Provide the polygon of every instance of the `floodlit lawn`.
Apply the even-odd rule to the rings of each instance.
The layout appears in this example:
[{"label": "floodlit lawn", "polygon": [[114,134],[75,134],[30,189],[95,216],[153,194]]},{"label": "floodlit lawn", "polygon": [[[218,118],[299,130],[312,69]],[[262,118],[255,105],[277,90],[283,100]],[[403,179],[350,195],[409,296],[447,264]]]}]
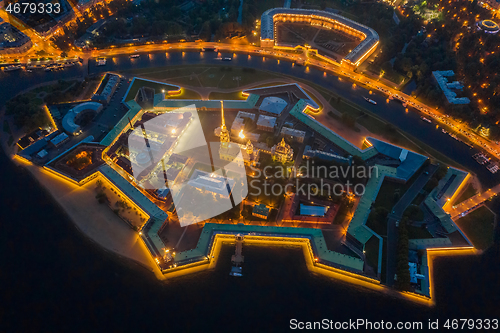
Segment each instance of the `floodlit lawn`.
[{"label": "floodlit lawn", "polygon": [[454,204],[455,205],[456,205],[472,197],[477,194],[477,190],[470,184],[469,184],[464,191],[458,198]]},{"label": "floodlit lawn", "polygon": [[413,226],[407,226],[409,239],[420,239],[433,238],[433,236],[424,228]]},{"label": "floodlit lawn", "polygon": [[227,93],[217,92],[211,92],[209,95],[209,99],[214,100],[246,100],[247,96],[244,96],[241,91],[236,91],[234,92]]},{"label": "floodlit lawn", "polygon": [[493,244],[494,230],[494,216],[490,210],[483,206],[456,221],[457,224],[477,249],[485,250]]},{"label": "floodlit lawn", "polygon": [[141,87],[149,87],[155,89],[155,94],[160,93],[163,88],[166,91],[173,90],[177,90],[178,88],[174,86],[164,83],[159,83],[147,81],[139,79],[135,79],[135,80],[129,91],[125,100],[126,101],[128,101],[134,98],[138,91]]},{"label": "floodlit lawn", "polygon": [[379,242],[380,242],[378,238],[374,236],[372,236],[367,242],[364,249],[367,262],[376,272],[378,267],[379,246]]}]

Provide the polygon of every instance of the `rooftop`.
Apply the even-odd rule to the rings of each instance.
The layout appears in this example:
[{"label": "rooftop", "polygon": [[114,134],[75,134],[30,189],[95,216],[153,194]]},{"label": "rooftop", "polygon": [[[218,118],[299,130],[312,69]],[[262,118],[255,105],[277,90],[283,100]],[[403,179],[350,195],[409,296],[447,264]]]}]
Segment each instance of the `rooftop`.
[{"label": "rooftop", "polygon": [[274,40],[275,33],[274,16],[279,14],[300,16],[323,20],[333,23],[336,22],[341,25],[343,25],[362,33],[366,37],[343,59],[345,59],[355,64],[371,49],[377,45],[379,41],[379,35],[372,29],[364,25],[332,12],[318,10],[306,9],[274,8],[264,12],[261,18],[261,40]]}]

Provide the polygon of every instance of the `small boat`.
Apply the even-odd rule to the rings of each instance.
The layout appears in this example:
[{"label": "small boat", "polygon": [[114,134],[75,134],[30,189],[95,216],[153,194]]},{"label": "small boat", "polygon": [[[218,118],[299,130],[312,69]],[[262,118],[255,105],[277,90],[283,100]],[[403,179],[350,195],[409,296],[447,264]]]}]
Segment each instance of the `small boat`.
[{"label": "small boat", "polygon": [[365,101],[366,101],[374,105],[377,105],[377,102],[373,100],[366,97],[364,97]]},{"label": "small boat", "polygon": [[21,69],[22,66],[20,65],[11,65],[3,68],[5,72],[13,71]]},{"label": "small boat", "polygon": [[106,59],[104,58],[98,58],[96,62],[98,63],[95,65],[99,66],[103,66],[106,65]]},{"label": "small boat", "polygon": [[428,123],[431,123],[431,120],[422,116],[420,118],[424,121]]},{"label": "small boat", "polygon": [[129,58],[138,58],[141,56],[138,54],[134,54],[129,56],[131,57]]},{"label": "small boat", "polygon": [[224,57],[223,59],[222,57],[222,61],[232,61],[232,58],[228,57]]}]

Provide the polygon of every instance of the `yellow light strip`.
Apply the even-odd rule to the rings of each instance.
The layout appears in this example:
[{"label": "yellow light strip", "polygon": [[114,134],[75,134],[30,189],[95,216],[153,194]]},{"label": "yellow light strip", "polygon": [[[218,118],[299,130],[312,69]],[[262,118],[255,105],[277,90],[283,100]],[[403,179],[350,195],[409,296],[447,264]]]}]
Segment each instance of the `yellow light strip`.
[{"label": "yellow light strip", "polygon": [[460,193],[463,188],[467,183],[470,177],[470,173],[469,172],[457,189],[449,200],[446,201],[442,208],[445,212],[449,212],[450,211],[449,207],[452,207],[452,204],[457,197]]},{"label": "yellow light strip", "polygon": [[43,107],[51,123],[52,127],[54,130],[58,130],[58,128],[53,118],[51,113],[46,104],[45,103]]}]

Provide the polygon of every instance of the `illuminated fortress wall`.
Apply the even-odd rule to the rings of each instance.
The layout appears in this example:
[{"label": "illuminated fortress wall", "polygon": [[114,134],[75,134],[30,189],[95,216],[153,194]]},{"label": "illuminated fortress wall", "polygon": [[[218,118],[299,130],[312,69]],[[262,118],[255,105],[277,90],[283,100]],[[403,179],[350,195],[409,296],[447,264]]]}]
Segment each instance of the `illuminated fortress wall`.
[{"label": "illuminated fortress wall", "polygon": [[277,33],[276,24],[286,22],[308,23],[313,26],[317,26],[326,29],[334,29],[361,39],[362,41],[348,54],[341,60],[341,64],[345,66],[353,69],[358,66],[375,51],[379,41],[379,36],[373,29],[339,15],[333,13],[317,10],[276,8],[265,11],[261,18],[261,47],[281,47],[277,43]]}]

